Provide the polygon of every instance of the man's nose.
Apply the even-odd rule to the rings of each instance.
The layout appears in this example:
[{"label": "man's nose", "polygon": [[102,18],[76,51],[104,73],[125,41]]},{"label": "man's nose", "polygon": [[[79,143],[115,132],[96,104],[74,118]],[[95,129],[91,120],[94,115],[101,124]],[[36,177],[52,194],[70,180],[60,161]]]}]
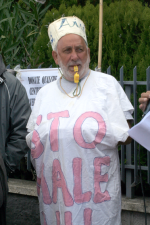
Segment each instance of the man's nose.
[{"label": "man's nose", "polygon": [[74,49],[71,54],[71,60],[75,61],[78,60],[78,55],[76,51]]}]

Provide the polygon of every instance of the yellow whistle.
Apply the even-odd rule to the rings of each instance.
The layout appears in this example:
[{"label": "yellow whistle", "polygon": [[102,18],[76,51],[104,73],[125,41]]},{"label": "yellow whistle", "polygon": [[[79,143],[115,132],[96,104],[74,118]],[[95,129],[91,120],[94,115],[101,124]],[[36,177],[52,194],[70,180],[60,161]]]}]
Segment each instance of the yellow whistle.
[{"label": "yellow whistle", "polygon": [[74,75],[74,83],[79,83],[79,77],[78,70],[78,66],[74,66],[74,72],[76,72]]},{"label": "yellow whistle", "polygon": [[76,73],[74,75],[74,83],[79,83],[79,75],[80,74]]}]

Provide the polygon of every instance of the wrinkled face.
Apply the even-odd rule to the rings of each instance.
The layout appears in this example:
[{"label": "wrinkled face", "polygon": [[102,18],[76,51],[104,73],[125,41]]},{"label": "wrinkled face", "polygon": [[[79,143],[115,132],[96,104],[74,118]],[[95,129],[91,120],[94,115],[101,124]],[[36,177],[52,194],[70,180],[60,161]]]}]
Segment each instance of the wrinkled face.
[{"label": "wrinkled face", "polygon": [[52,52],[52,55],[54,59],[56,64],[57,64],[61,67],[63,74],[66,79],[70,81],[74,81],[74,74],[75,74],[74,70],[74,66],[76,66],[77,64],[79,71],[80,79],[85,76],[89,68],[90,58],[90,50],[86,45],[84,40],[81,36],[74,34],[68,34],[64,36],[58,41],[57,48],[57,52],[55,51]]}]

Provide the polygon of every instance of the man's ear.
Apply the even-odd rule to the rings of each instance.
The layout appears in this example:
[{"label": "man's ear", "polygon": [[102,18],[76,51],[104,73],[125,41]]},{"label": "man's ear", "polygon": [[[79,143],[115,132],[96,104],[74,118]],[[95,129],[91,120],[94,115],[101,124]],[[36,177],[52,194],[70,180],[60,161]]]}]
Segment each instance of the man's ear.
[{"label": "man's ear", "polygon": [[56,51],[52,51],[52,55],[54,60],[57,65],[58,65],[58,55]]}]

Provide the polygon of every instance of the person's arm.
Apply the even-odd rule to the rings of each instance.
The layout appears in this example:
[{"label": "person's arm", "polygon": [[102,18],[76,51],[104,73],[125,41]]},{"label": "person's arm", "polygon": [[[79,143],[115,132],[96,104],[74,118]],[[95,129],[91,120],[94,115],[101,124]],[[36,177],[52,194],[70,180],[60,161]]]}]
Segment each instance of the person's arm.
[{"label": "person's arm", "polygon": [[147,91],[145,94],[145,92],[141,94],[141,97],[139,99],[139,104],[140,102],[139,108],[144,112],[146,108],[147,104],[150,99],[150,91]]},{"label": "person's arm", "polygon": [[15,171],[16,168],[19,168],[21,157],[22,159],[29,149],[27,146],[25,138],[27,133],[26,125],[31,111],[25,88],[22,85],[19,80],[17,80],[15,86],[14,90],[10,93],[11,97],[10,102],[10,120],[9,135],[7,140],[5,152],[6,156],[5,160],[5,164],[8,171]]}]

